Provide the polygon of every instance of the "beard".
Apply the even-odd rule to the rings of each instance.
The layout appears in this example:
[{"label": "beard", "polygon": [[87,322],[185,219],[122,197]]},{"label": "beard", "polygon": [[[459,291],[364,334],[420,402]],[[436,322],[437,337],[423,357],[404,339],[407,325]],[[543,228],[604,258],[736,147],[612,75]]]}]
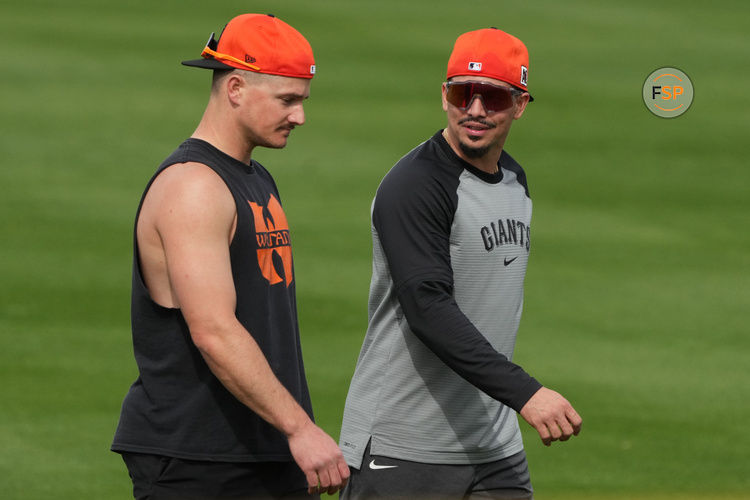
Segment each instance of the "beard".
[{"label": "beard", "polygon": [[490,149],[490,145],[481,146],[481,147],[472,146],[461,141],[459,141],[459,147],[464,154],[468,158],[475,159],[484,157],[488,153]]},{"label": "beard", "polygon": [[[467,158],[475,159],[484,157],[488,153],[492,146],[492,144],[481,146],[475,146],[462,141],[459,139],[458,144],[460,149]],[[459,121],[458,126],[468,122],[478,123],[490,128],[495,128],[495,124],[480,118],[468,117]],[[470,135],[469,140],[480,140],[478,139],[473,139]]]}]

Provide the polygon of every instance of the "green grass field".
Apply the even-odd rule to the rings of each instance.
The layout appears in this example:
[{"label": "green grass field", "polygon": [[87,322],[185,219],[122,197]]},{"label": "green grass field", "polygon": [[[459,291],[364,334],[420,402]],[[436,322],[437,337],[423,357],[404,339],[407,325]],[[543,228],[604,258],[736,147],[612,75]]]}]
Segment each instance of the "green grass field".
[{"label": "green grass field", "polygon": [[[526,167],[535,208],[526,305],[515,359],[547,385],[567,395],[586,420],[580,437],[545,449],[527,424],[522,426],[538,500],[750,499],[750,396],[748,316],[750,309],[750,179],[745,142],[750,125],[750,46],[747,2],[600,2],[396,1],[254,2],[29,0],[0,6],[0,23],[5,41],[0,56],[0,237],[0,499],[127,499],[131,486],[119,457],[108,451],[123,396],[136,374],[130,343],[129,306],[132,220],[144,184],[160,161],[194,130],[207,99],[209,73],[180,66],[178,61],[197,57],[209,34],[239,12],[272,12],[304,32],[315,50],[318,71],[306,109],[308,124],[294,132],[285,151],[258,150],[256,155],[277,177],[293,235],[305,358],[318,422],[336,438],[347,388],[365,329],[370,266],[369,205],[380,178],[400,156],[445,125],[438,95],[450,49],[458,33],[495,25],[524,39],[531,52],[530,87],[536,99],[514,128],[506,148]],[[662,66],[677,66],[690,76],[696,89],[692,107],[684,116],[668,121],[649,114],[640,97],[647,74]]]}]

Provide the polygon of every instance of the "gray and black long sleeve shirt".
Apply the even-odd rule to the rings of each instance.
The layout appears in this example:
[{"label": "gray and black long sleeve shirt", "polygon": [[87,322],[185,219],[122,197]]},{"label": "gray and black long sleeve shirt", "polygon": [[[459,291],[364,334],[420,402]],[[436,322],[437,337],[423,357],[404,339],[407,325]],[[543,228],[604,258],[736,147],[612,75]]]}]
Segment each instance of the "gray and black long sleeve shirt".
[{"label": "gray and black long sleeve shirt", "polygon": [[501,154],[498,174],[487,174],[459,158],[439,132],[403,157],[388,173],[379,186],[372,207],[373,271],[369,299],[369,324],[346,401],[340,443],[348,464],[359,469],[368,441],[373,454],[426,463],[464,464],[490,462],[515,454],[523,449],[516,413],[542,385],[511,361],[523,305],[523,285],[530,247],[532,205],[524,171],[506,151]]}]

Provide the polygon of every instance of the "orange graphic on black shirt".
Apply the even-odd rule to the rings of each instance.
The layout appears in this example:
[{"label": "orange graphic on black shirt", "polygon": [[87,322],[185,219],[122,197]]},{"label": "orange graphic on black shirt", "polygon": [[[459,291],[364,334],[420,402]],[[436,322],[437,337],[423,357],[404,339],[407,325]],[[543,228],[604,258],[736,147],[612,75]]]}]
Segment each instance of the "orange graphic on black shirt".
[{"label": "orange graphic on black shirt", "polygon": [[[287,287],[293,282],[292,255],[288,223],[282,207],[277,198],[271,195],[266,208],[248,200],[254,216],[257,243],[258,247],[257,254],[259,267],[262,274],[272,285],[285,282]],[[281,270],[283,277],[279,274]]]}]

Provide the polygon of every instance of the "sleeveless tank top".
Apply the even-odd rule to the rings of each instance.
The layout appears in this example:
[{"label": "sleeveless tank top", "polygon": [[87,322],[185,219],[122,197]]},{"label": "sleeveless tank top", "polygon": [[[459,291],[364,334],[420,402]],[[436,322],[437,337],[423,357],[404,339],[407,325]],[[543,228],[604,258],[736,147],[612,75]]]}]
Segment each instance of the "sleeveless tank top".
[{"label": "sleeveless tank top", "polygon": [[[293,461],[285,436],[237,400],[212,373],[192,341],[187,325],[180,310],[161,307],[152,300],[144,282],[139,262],[137,240],[134,233],[134,249],[131,316],[133,344],[139,375],[124,399],[112,450],[156,454],[188,459],[238,462],[251,461]],[[175,164],[197,162],[212,168],[224,181],[234,197],[237,213],[237,228],[229,249],[237,299],[236,316],[258,344],[278,379],[312,418],[312,409],[302,361],[296,303],[294,274],[288,225],[275,183],[268,171],[255,161],[247,165],[225,154],[206,142],[191,138],[186,141],[162,163],[145,190],[138,209],[138,215],[150,185],[163,170]]]}]

